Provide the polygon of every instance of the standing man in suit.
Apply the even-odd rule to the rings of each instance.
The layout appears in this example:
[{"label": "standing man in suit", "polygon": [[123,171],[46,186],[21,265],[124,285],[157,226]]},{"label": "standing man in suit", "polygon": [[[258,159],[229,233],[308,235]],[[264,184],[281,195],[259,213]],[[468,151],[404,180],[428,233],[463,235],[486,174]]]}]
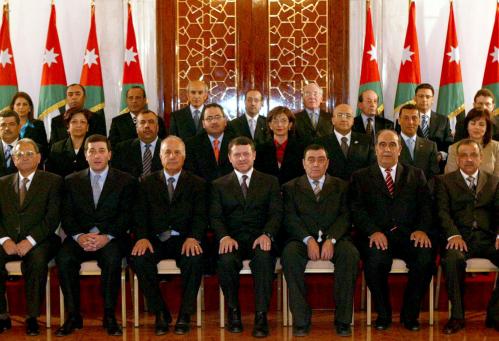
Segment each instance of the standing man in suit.
[{"label": "standing man in suit", "polygon": [[195,311],[196,299],[202,276],[202,256],[203,250],[200,244],[207,226],[206,195],[206,184],[204,180],[182,169],[185,158],[185,146],[180,138],[172,135],[166,138],[161,144],[161,161],[164,169],[154,173],[144,179],[140,186],[138,205],[136,211],[137,219],[136,242],[132,252],[131,263],[138,277],[140,285],[148,303],[149,311],[156,313],[155,335],[164,335],[168,330],[168,324],[171,320],[171,316],[167,306],[163,299],[157,278],[157,263],[161,260],[167,258],[174,258],[181,271],[183,287],[181,306],[174,330],[176,334],[186,334],[190,328],[190,316]]},{"label": "standing man in suit", "polygon": [[351,227],[350,215],[347,199],[347,193],[348,183],[326,174],[329,162],[325,148],[319,145],[310,145],[305,149],[303,164],[306,174],[287,183],[283,187],[285,213],[284,218],[284,223],[289,239],[282,253],[283,270],[288,284],[290,301],[290,307],[294,319],[293,336],[305,336],[309,332],[312,311],[306,300],[306,291],[304,273],[308,260],[323,260],[332,261],[335,266],[335,278],[334,295],[336,303],[336,315],[335,322],[337,335],[346,336],[351,335],[350,323],[352,318],[353,300],[360,256],[350,238],[349,234]]},{"label": "standing man in suit", "polygon": [[196,80],[194,81],[190,81],[187,88],[188,106],[176,111],[172,112],[170,116],[170,123],[169,134],[180,137],[184,142],[202,131],[203,126],[201,122],[201,115],[204,109],[204,104],[208,97],[208,88],[207,84],[200,80]]},{"label": "standing man in suit", "polygon": [[8,262],[15,260],[22,260],[22,272],[26,281],[25,286],[27,306],[26,334],[33,337],[40,334],[37,320],[44,296],[49,262],[55,255],[60,245],[60,238],[54,233],[60,222],[60,206],[62,183],[62,178],[54,174],[37,170],[41,157],[37,144],[33,140],[26,138],[19,141],[13,150],[13,160],[19,172],[0,178],[0,253],[0,333],[12,326],[7,311],[5,282],[8,275],[4,265]]},{"label": "standing man in suit", "polygon": [[332,119],[332,123],[334,128],[333,133],[318,139],[317,143],[323,146],[327,152],[329,159],[328,174],[332,176],[340,178],[346,181],[350,181],[351,175],[354,171],[368,166],[375,162],[375,157],[374,148],[369,137],[365,134],[351,131],[354,121],[354,115],[352,107],[347,104],[340,104],[334,108]]},{"label": "standing man in suit", "polygon": [[116,147],[112,163],[114,167],[130,174],[137,178],[142,178],[162,168],[160,157],[160,145],[161,141],[158,137],[159,127],[157,114],[148,110],[138,113],[137,118],[136,129],[138,137],[134,139],[127,140],[119,143]]},{"label": "standing man in suit", "polygon": [[269,333],[267,314],[272,293],[272,285],[275,267],[276,253],[274,239],[279,232],[282,216],[282,201],[277,178],[257,171],[253,167],[256,154],[253,141],[246,137],[239,137],[232,140],[229,145],[229,158],[234,168],[233,172],[214,181],[212,187],[210,214],[211,226],[215,231],[219,246],[218,272],[221,287],[227,301],[228,309],[228,330],[233,333],[241,333],[243,328],[238,297],[239,291],[239,272],[242,267],[243,260],[250,259],[250,265],[255,285],[255,320],[253,332],[253,337],[266,337]]},{"label": "standing man in suit", "polygon": [[298,140],[305,146],[313,142],[317,138],[328,135],[332,133],[331,114],[320,109],[320,106],[323,100],[323,90],[315,83],[310,83],[305,85],[302,91],[304,110],[296,114],[296,120],[295,129]]},{"label": "standing man in suit", "polygon": [[101,270],[101,281],[104,304],[104,314],[103,325],[109,335],[114,336],[122,335],[122,329],[115,319],[115,309],[119,291],[122,260],[129,252],[129,247],[127,231],[133,228],[132,208],[135,197],[136,181],[131,175],[109,167],[108,163],[111,158],[111,150],[107,138],[102,135],[91,135],[85,142],[84,150],[90,168],[71,174],[65,178],[65,196],[62,207],[62,227],[67,236],[56,259],[59,270],[60,285],[64,296],[64,303],[68,313],[68,317],[64,324],[56,332],[57,336],[69,335],[76,329],[81,329],[83,325],[82,317],[80,313],[80,293],[79,272],[82,261],[96,260]]},{"label": "standing man in suit", "polygon": [[0,177],[17,172],[17,169],[13,161],[12,156],[13,150],[19,139],[19,135],[21,127],[20,124],[20,119],[17,113],[12,110],[5,110],[0,113],[0,137],[1,141],[0,164]]},{"label": "standing man in suit", "polygon": [[[464,315],[464,285],[466,260],[473,257],[486,258],[499,267],[499,178],[479,170],[482,154],[481,147],[477,142],[470,139],[465,139],[460,141],[457,147],[457,161],[459,169],[438,178],[437,185],[437,200],[439,220],[446,240],[446,245],[443,256],[443,266],[445,274],[449,298],[452,305],[450,320],[444,325],[444,333],[453,334],[464,328],[465,324]],[[486,326],[499,330],[499,285],[497,281],[487,308]]]},{"label": "standing man in suit", "polygon": [[378,101],[378,96],[376,92],[372,90],[365,90],[358,96],[358,107],[361,111],[361,114],[354,119],[353,131],[365,134],[371,137],[371,141],[373,141],[378,132],[384,129],[393,129],[394,127],[393,122],[383,117],[377,115]]},{"label": "standing man in suit", "polygon": [[[127,90],[126,99],[128,111],[128,113],[121,114],[113,118],[112,121],[109,136],[110,143],[113,148],[119,143],[130,139],[137,138],[137,132],[136,128],[137,116],[140,112],[146,110],[147,100],[144,88],[140,86],[134,86]],[[166,137],[165,127],[163,119],[158,116],[158,124],[159,126],[158,135],[160,139]]]},{"label": "standing man in suit", "polygon": [[434,265],[429,235],[432,227],[431,197],[423,171],[417,168],[398,162],[402,148],[400,138],[394,130],[380,130],[376,139],[376,147],[377,164],[353,173],[351,186],[352,200],[351,204],[353,223],[360,232],[366,280],[373,297],[378,316],[374,326],[378,330],[387,330],[392,322],[392,311],[389,296],[388,275],[391,269],[393,258],[402,258],[409,269],[409,278],[405,292],[400,316],[401,322],[407,330],[417,331],[420,327],[418,320],[421,304],[432,277]]},{"label": "standing man in suit", "polygon": [[245,114],[229,122],[229,127],[233,132],[235,136],[245,136],[252,139],[257,147],[271,139],[270,137],[265,117],[259,114],[263,104],[263,97],[260,91],[255,89],[253,89],[246,92],[245,99],[245,106],[246,110]]}]

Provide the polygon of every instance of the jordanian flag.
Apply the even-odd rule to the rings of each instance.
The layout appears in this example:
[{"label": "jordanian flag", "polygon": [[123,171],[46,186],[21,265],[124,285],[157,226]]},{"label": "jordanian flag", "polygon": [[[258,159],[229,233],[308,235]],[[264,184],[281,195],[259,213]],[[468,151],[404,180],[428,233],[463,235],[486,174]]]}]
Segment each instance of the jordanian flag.
[{"label": "jordanian flag", "polygon": [[104,109],[104,100],[103,81],[101,67],[99,58],[100,56],[96,31],[95,14],[95,7],[92,3],[91,10],[91,20],[90,29],[85,52],[84,59],[80,81],[80,84],[84,86],[86,91],[86,96],[85,107],[94,112]]},{"label": "jordanian flag", "polygon": [[[485,71],[483,81],[483,87],[488,89],[492,91],[495,97],[497,103],[499,100],[499,3],[497,3],[496,10],[495,21],[491,39],[487,56],[486,63]],[[494,110],[495,115],[499,114],[499,107]]]},{"label": "jordanian flag", "polygon": [[127,111],[126,96],[128,89],[134,86],[139,86],[144,88],[144,84],[141,71],[134,28],[132,18],[131,4],[128,2],[128,15],[127,34],[125,50],[122,88],[121,103],[120,109],[122,113]]},{"label": "jordanian flag", "polygon": [[3,4],[3,13],[2,24],[0,30],[0,110],[6,109],[9,105],[14,94],[18,91],[18,87],[15,64],[13,56],[13,52],[10,39],[8,10],[8,4]]},{"label": "jordanian flag", "polygon": [[437,106],[437,112],[450,118],[454,118],[460,113],[464,111],[464,96],[460,63],[460,54],[454,18],[452,0],[450,3],[450,10],[447,34],[440,82],[440,87]]},{"label": "jordanian flag", "polygon": [[[366,30],[362,62],[362,66],[359,87],[359,95],[366,90],[372,90],[376,92],[378,96],[378,114],[382,114],[384,109],[383,102],[382,89],[377,59],[377,50],[373,32],[371,12],[369,1],[367,3]],[[360,110],[358,109],[357,113],[360,114]]]},{"label": "jordanian flag", "polygon": [[421,83],[420,64],[418,42],[416,27],[416,13],[415,2],[411,1],[410,6],[408,23],[404,46],[402,53],[397,89],[394,106],[397,114],[400,110],[400,108],[406,104],[413,102],[416,86]]}]

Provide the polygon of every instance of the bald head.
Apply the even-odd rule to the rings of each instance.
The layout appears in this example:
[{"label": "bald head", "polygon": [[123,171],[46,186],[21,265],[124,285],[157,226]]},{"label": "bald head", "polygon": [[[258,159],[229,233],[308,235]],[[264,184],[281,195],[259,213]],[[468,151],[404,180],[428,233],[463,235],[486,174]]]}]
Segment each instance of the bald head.
[{"label": "bald head", "polygon": [[202,81],[198,80],[194,80],[189,82],[187,89],[188,91],[188,103],[198,109],[204,104],[208,96],[208,86]]},{"label": "bald head", "polygon": [[353,109],[350,105],[346,104],[338,104],[334,109],[332,119],[332,123],[335,130],[339,133],[343,135],[347,135],[351,131],[354,121]]}]

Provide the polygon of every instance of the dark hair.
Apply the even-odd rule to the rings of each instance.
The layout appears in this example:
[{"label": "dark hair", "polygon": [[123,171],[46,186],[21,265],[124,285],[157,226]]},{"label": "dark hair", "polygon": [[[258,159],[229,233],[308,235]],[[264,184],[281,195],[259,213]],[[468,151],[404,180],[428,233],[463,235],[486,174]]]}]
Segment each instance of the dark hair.
[{"label": "dark hair", "polygon": [[399,119],[402,115],[402,112],[405,110],[418,110],[416,105],[414,104],[408,103],[410,104],[404,104],[406,105],[402,106],[399,112]]},{"label": "dark hair", "polygon": [[224,110],[222,106],[217,103],[210,103],[205,105],[204,105],[203,109],[201,113],[200,119],[203,120],[204,120],[204,114],[206,110],[206,109],[211,108],[216,108],[220,109],[221,112],[224,117],[226,116]]},{"label": "dark hair", "polygon": [[88,144],[91,143],[102,142],[106,143],[108,151],[111,151],[111,145],[109,141],[106,136],[98,134],[93,134],[86,138],[84,145],[84,151],[86,152],[88,149]]},{"label": "dark hair", "polygon": [[468,126],[470,121],[479,120],[482,118],[484,118],[486,122],[486,129],[485,133],[483,137],[483,143],[484,147],[491,141],[492,137],[492,124],[490,118],[490,112],[485,109],[480,109],[472,108],[468,113],[464,121],[465,132],[464,133],[464,138],[469,138]]},{"label": "dark hair", "polygon": [[472,139],[468,138],[467,138],[460,140],[457,144],[456,153],[459,154],[459,150],[462,145],[476,145],[481,153],[482,152],[482,148],[480,144],[476,141]]},{"label": "dark hair", "polygon": [[133,89],[141,89],[143,94],[143,97],[146,98],[146,93],[144,88],[145,87],[136,85],[131,87],[127,90],[126,95],[126,97],[128,97],[129,91]]},{"label": "dark hair", "polygon": [[358,98],[358,102],[361,103],[363,102],[363,94],[368,91],[372,91],[375,92],[376,96],[377,96],[377,100],[379,100],[379,96],[376,91],[375,91],[371,89],[367,89],[363,91],[359,94]]},{"label": "dark hair", "polygon": [[20,125],[20,120],[19,116],[16,111],[9,109],[7,109],[0,112],[0,117],[3,118],[14,117],[17,124],[18,125]]},{"label": "dark hair", "polygon": [[252,89],[247,90],[245,94],[245,99],[246,101],[247,94],[252,91],[255,91],[259,93],[260,95],[260,100],[264,101],[263,100],[263,95],[261,91],[255,88],[250,88]]},{"label": "dark hair", "polygon": [[255,146],[254,141],[249,138],[245,136],[241,136],[233,139],[229,142],[228,148],[229,154],[230,154],[233,147],[235,146],[239,146],[250,145],[252,150],[252,151],[256,151]]},{"label": "dark hair", "polygon": [[77,114],[83,114],[85,117],[88,123],[93,114],[90,110],[82,108],[69,108],[64,114],[63,119],[66,127],[69,127],[70,122],[73,116]]},{"label": "dark hair", "polygon": [[17,92],[13,97],[10,104],[9,108],[12,110],[14,110],[14,105],[17,99],[20,98],[24,98],[28,103],[30,107],[30,110],[28,114],[28,120],[31,121],[34,119],[33,114],[33,103],[31,97],[25,92]]},{"label": "dark hair", "polygon": [[324,150],[325,153],[327,158],[329,158],[328,153],[326,149],[323,145],[319,144],[309,144],[305,149],[303,155],[304,160],[308,151],[315,151]]},{"label": "dark hair", "polygon": [[269,111],[267,115],[266,124],[270,131],[270,124],[273,119],[282,114],[284,114],[292,125],[291,131],[293,131],[294,133],[295,127],[295,116],[293,112],[288,108],[283,106],[277,106]]},{"label": "dark hair", "polygon": [[66,89],[66,93],[68,89],[73,86],[79,86],[82,90],[84,96],[86,96],[86,90],[84,86],[78,83],[73,83],[69,85],[68,85]]},{"label": "dark hair", "polygon": [[481,88],[483,89],[478,90],[474,97],[474,102],[476,102],[476,99],[481,96],[485,97],[489,97],[492,98],[493,103],[495,103],[495,97],[493,93],[493,92],[486,88]]},{"label": "dark hair", "polygon": [[138,116],[142,114],[154,114],[154,115],[156,119],[156,123],[159,123],[159,119],[157,114],[154,112],[150,110],[146,109],[142,111],[140,111],[136,116],[138,122]]},{"label": "dark hair", "polygon": [[428,83],[422,83],[418,85],[415,90],[415,95],[416,95],[418,91],[422,89],[426,89],[431,90],[433,96],[434,94],[434,89],[432,85]]}]

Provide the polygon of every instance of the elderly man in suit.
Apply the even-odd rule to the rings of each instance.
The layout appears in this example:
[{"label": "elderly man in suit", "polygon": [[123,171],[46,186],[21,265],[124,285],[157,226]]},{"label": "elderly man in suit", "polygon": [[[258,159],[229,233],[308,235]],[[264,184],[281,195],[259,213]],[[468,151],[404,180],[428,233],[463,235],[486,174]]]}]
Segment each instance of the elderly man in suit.
[{"label": "elderly man in suit", "polygon": [[282,201],[277,178],[257,171],[253,167],[256,154],[253,141],[246,137],[239,137],[232,140],[229,145],[229,158],[234,168],[234,171],[216,180],[212,184],[210,215],[211,226],[215,231],[219,246],[218,272],[220,280],[220,284],[228,303],[228,328],[230,332],[237,333],[242,332],[243,326],[241,320],[239,300],[239,273],[244,259],[250,259],[250,267],[254,278],[255,288],[255,322],[252,336],[259,337],[266,337],[269,333],[267,314],[271,296],[276,257],[275,240],[280,228],[282,216]]},{"label": "elderly man in suit", "polygon": [[[459,169],[438,178],[436,190],[439,220],[446,242],[442,261],[445,274],[449,298],[452,304],[450,320],[444,325],[444,333],[449,334],[455,333],[464,328],[464,284],[466,263],[467,259],[476,257],[488,259],[499,267],[499,178],[478,169],[482,158],[481,146],[476,142],[470,139],[460,140],[457,148],[457,160]],[[494,328],[499,331],[499,283],[496,284],[487,308],[486,326]]]},{"label": "elderly man in suit", "polygon": [[393,122],[383,117],[377,115],[378,103],[378,96],[376,92],[372,90],[365,90],[358,96],[358,107],[362,113],[354,119],[353,131],[360,133],[367,134],[371,139],[373,141],[378,132],[384,129],[393,129],[394,127]]},{"label": "elderly man in suit", "polygon": [[400,137],[392,130],[382,130],[377,133],[376,148],[377,164],[353,173],[351,187],[352,199],[351,206],[354,226],[360,231],[363,257],[365,268],[366,281],[372,293],[378,316],[375,322],[375,329],[382,330],[388,329],[392,321],[392,311],[389,296],[388,276],[394,257],[403,259],[409,269],[409,277],[404,296],[400,319],[405,328],[413,331],[420,330],[418,319],[422,300],[431,280],[434,268],[432,246],[429,236],[432,226],[431,197],[423,171],[415,167],[400,163],[399,158],[402,148]]},{"label": "elderly man in suit", "polygon": [[374,146],[372,146],[370,137],[365,134],[352,131],[352,127],[354,122],[354,115],[352,107],[347,104],[340,104],[333,110],[332,123],[334,128],[333,133],[320,138],[316,142],[325,147],[329,158],[329,162],[328,171],[329,175],[340,178],[346,181],[349,181],[352,173],[361,168],[367,167],[375,162]]},{"label": "elderly man in suit", "polygon": [[0,149],[1,147],[0,156],[0,176],[15,173],[17,170],[12,158],[13,150],[17,143],[21,127],[20,124],[20,119],[17,113],[12,110],[5,110],[0,113],[0,136],[1,142]]},{"label": "elderly man in suit", "polygon": [[350,213],[347,200],[347,193],[348,183],[340,179],[326,174],[329,162],[327,153],[323,146],[311,144],[305,149],[303,164],[306,174],[287,183],[283,187],[285,213],[284,218],[284,224],[289,238],[282,252],[282,259],[284,274],[289,287],[290,307],[294,317],[293,336],[304,336],[308,334],[311,320],[311,309],[306,300],[306,291],[304,273],[308,260],[323,260],[332,261],[335,265],[335,272],[336,278],[334,294],[336,305],[336,317],[335,322],[337,335],[346,336],[352,335],[350,324],[352,317],[353,299],[360,255],[350,239],[349,233],[351,228]]},{"label": "elderly man in suit", "polygon": [[49,261],[55,256],[60,245],[60,238],[54,233],[60,222],[60,206],[62,183],[62,178],[54,174],[48,173],[37,169],[41,156],[37,145],[33,140],[25,138],[19,141],[13,149],[13,161],[18,169],[17,173],[8,175],[0,179],[0,249],[0,333],[12,326],[7,312],[5,284],[7,273],[5,266],[8,261],[22,260],[21,268],[26,281],[25,286],[27,306],[26,333],[31,336],[39,335],[39,327],[37,321],[43,299],[46,284]]},{"label": "elderly man in suit", "polygon": [[91,135],[85,142],[84,148],[89,168],[72,174],[65,178],[65,196],[62,207],[62,227],[67,236],[56,259],[59,270],[59,276],[65,305],[69,314],[67,320],[56,332],[57,336],[69,335],[76,329],[81,329],[83,324],[80,312],[80,295],[79,270],[82,262],[96,259],[101,270],[101,283],[104,302],[103,307],[104,318],[103,323],[108,335],[117,336],[122,335],[122,330],[115,319],[115,309],[119,290],[122,259],[129,253],[128,230],[133,228],[132,205],[135,199],[136,181],[131,175],[109,167],[108,163],[111,158],[111,151],[108,139],[102,135]]}]

